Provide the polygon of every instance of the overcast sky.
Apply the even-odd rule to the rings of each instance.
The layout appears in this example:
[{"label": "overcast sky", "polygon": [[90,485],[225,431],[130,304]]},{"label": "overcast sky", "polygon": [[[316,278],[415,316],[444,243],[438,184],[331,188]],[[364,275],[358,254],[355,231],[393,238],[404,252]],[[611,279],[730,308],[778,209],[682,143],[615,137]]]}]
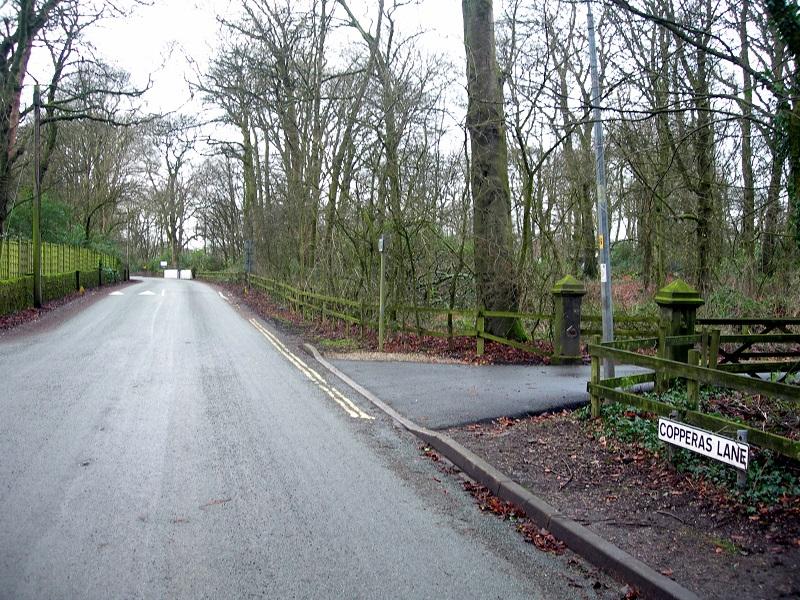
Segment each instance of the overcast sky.
[{"label": "overcast sky", "polygon": [[[99,56],[132,74],[137,85],[144,85],[151,77],[152,89],[145,97],[148,112],[164,112],[184,109],[199,110],[199,104],[190,102],[190,92],[186,80],[193,78],[194,69],[198,67],[203,70],[218,43],[218,16],[231,17],[239,12],[242,0],[155,0],[152,6],[138,8],[130,18],[108,20],[94,28],[89,37],[96,48]],[[423,46],[446,53],[459,64],[463,49],[463,31],[460,0],[422,0],[418,6],[405,7],[398,12],[398,28],[405,36],[423,29],[426,33],[419,40]],[[363,24],[369,24],[375,15],[375,0],[349,0],[353,11],[363,16]],[[337,7],[335,14],[342,15],[343,11]]]}]

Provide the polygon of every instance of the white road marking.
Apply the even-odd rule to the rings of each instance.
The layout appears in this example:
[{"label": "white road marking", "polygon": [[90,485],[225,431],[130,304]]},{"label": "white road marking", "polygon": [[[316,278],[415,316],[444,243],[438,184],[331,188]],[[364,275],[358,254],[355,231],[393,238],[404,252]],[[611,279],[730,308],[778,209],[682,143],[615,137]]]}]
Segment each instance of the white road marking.
[{"label": "white road marking", "polygon": [[161,296],[164,297],[165,295],[165,291],[163,288],[161,291]]},{"label": "white road marking", "polygon": [[144,296],[154,296],[155,294],[154,292],[147,290],[148,291],[141,292],[137,295]]},{"label": "white road marking", "polygon": [[219,295],[223,300],[228,301],[228,298],[220,291],[218,291]]},{"label": "white road marking", "polygon": [[120,296],[124,295],[124,293],[120,291],[115,291],[108,294],[111,296]]},{"label": "white road marking", "polygon": [[250,319],[250,323],[272,344],[275,349],[292,363],[295,367],[324,392],[346,412],[350,417],[370,420],[374,420],[374,418],[362,410],[348,398],[336,389],[331,386],[324,380],[320,374],[310,367],[294,354],[276,337],[254,319]]}]

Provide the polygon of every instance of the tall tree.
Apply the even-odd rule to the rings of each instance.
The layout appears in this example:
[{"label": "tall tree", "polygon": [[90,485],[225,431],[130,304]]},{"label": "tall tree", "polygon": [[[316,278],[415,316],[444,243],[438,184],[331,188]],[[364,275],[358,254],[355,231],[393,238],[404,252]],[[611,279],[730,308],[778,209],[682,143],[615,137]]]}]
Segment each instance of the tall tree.
[{"label": "tall tree", "polygon": [[4,231],[4,225],[13,195],[13,173],[16,165],[23,153],[23,146],[18,143],[18,132],[21,116],[20,110],[23,87],[35,39],[46,26],[55,7],[59,4],[59,0],[49,0],[45,2],[37,2],[33,0],[20,0],[16,5],[13,14],[4,18],[5,29],[0,40],[0,232]]},{"label": "tall tree", "polygon": [[191,156],[197,142],[197,133],[196,124],[192,118],[184,116],[164,118],[152,124],[151,133],[156,152],[149,157],[146,165],[147,175],[151,185],[151,199],[170,252],[172,267],[179,267],[180,256],[189,242],[198,237],[197,231],[190,234],[188,226],[195,218],[200,208],[197,196],[196,179],[186,173],[191,166]]},{"label": "tall tree", "polygon": [[[492,0],[462,0],[467,70],[468,109],[466,121],[471,143],[471,182],[474,206],[475,273],[478,306],[493,311],[515,311],[518,307],[518,297],[514,266],[513,241],[503,94],[497,65]],[[486,320],[486,330],[493,335],[522,339],[527,337],[518,319],[493,317]]]},{"label": "tall tree", "polygon": [[[91,96],[95,90],[82,90],[80,98],[67,98],[60,94],[62,82],[90,63],[99,69],[105,68],[102,62],[87,58],[75,59],[81,36],[88,27],[108,16],[125,14],[114,3],[97,0],[16,0],[12,2],[2,2],[3,18],[0,28],[0,232],[2,232],[18,186],[15,178],[20,172],[20,166],[26,145],[19,139],[20,123],[31,107],[22,108],[22,95],[27,76],[28,64],[36,44],[40,42],[47,50],[52,61],[52,75],[43,92],[45,100],[45,120],[50,124],[44,139],[45,154],[42,167],[46,170],[47,158],[55,146],[57,130],[54,124],[60,120],[74,120],[86,117],[84,109],[91,104]],[[122,90],[116,87],[102,89],[101,97],[113,92],[131,96],[139,96],[144,90]]]}]

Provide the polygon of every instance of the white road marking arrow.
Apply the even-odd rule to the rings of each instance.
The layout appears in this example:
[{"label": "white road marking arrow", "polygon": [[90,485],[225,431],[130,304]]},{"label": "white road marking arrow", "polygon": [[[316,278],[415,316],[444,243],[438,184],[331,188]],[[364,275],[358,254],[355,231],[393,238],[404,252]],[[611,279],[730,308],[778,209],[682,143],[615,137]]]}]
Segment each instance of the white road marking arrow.
[{"label": "white road marking arrow", "polygon": [[124,293],[120,291],[115,291],[108,294],[111,296],[120,296],[124,295]]},{"label": "white road marking arrow", "polygon": [[140,293],[137,295],[144,296],[153,296],[155,295],[154,292],[148,290]]}]

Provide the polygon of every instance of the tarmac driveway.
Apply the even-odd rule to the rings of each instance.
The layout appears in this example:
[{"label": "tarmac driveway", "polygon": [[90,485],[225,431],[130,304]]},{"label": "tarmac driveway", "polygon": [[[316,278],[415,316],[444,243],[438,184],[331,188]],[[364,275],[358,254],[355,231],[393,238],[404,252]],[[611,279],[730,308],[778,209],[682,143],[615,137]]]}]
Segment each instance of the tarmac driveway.
[{"label": "tarmac driveway", "polygon": [[[389,404],[397,411],[421,425],[433,429],[438,429],[494,419],[503,416],[514,417],[576,407],[588,403],[586,385],[590,377],[590,367],[585,365],[568,366],[470,365],[333,359],[331,363]],[[633,368],[618,368],[619,374],[634,372]]]}]

